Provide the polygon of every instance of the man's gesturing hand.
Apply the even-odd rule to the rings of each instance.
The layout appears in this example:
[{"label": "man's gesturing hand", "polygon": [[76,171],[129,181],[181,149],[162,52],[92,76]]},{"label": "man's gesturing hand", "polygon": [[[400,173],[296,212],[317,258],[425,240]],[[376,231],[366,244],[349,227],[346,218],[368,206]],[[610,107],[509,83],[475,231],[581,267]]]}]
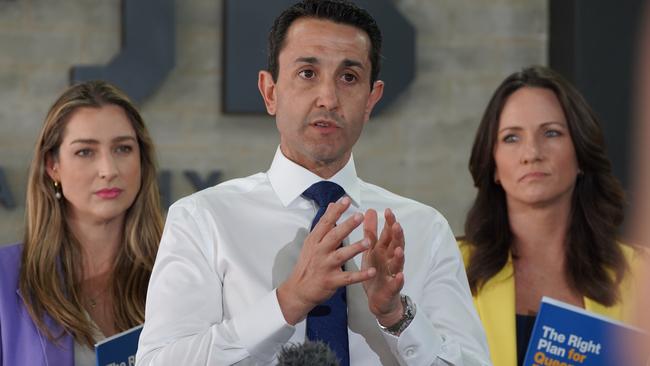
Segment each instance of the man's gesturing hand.
[{"label": "man's gesturing hand", "polygon": [[370,241],[370,247],[368,251],[364,252],[362,262],[362,271],[376,268],[376,275],[363,283],[364,289],[367,295],[370,311],[374,314],[381,325],[390,326],[398,322],[403,314],[403,308],[400,298],[400,292],[404,284],[403,268],[404,264],[404,234],[401,226],[390,209],[384,211],[385,223],[380,236],[377,239],[377,212],[370,208],[365,214],[364,223],[364,237]]},{"label": "man's gesturing hand", "polygon": [[341,247],[342,241],[357,227],[363,222],[364,216],[358,213],[336,226],[337,221],[350,205],[350,200],[347,196],[339,202],[329,204],[326,211],[304,242],[300,255],[292,273],[287,280],[278,287],[277,292],[278,300],[283,314],[287,323],[294,325],[306,317],[310,310],[333,295],[337,288],[371,279],[375,274],[375,268],[364,268],[360,271],[343,271],[342,267],[345,262],[360,253],[368,249],[370,243],[367,238],[348,246]]}]

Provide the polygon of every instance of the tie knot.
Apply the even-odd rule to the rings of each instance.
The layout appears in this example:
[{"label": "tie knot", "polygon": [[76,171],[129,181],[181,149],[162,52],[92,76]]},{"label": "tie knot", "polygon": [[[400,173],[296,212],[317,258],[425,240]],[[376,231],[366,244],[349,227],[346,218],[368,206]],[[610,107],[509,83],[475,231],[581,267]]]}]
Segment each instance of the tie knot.
[{"label": "tie knot", "polygon": [[320,208],[326,207],[330,202],[335,202],[345,194],[345,192],[343,188],[337,184],[332,182],[326,181],[321,181],[314,184],[302,193],[304,194],[302,195],[316,202]]}]

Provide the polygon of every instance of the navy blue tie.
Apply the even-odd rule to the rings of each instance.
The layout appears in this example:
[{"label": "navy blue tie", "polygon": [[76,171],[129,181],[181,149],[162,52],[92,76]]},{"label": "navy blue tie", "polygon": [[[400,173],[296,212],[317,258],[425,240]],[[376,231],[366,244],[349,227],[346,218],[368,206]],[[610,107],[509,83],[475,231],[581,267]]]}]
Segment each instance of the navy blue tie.
[{"label": "navy blue tie", "polygon": [[[349,350],[348,337],[346,288],[344,286],[337,289],[333,296],[310,311],[307,318],[307,339],[314,341],[321,340],[327,344],[336,354],[341,366],[349,366]],[[344,189],[336,183],[325,181],[321,181],[310,186],[302,195],[318,203],[319,208],[312,222],[311,231],[316,225],[326,210],[329,203],[335,202],[345,194]]]}]

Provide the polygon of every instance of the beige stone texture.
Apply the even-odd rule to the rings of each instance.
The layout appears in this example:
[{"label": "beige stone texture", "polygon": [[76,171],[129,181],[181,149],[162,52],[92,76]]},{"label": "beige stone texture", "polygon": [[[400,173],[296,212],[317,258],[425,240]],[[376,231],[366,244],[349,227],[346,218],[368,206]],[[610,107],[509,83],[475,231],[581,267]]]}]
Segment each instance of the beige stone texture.
[{"label": "beige stone texture", "polygon": [[[506,75],[527,65],[547,63],[548,24],[548,5],[546,0],[395,0],[396,5],[417,29],[416,79],[397,101],[369,123],[355,149],[355,158],[360,176],[365,180],[435,207],[445,215],[457,234],[462,234],[465,213],[475,195],[467,165],[471,143],[483,110],[493,90]],[[19,206],[11,211],[0,205],[0,243],[16,242],[22,238],[25,183],[34,141],[47,109],[67,84],[70,67],[74,65],[107,63],[120,49],[120,0],[0,0],[0,164],[9,178],[9,185]],[[279,140],[271,117],[252,115],[226,115],[221,112],[222,52],[222,1],[214,0],[176,0],[176,66],[156,93],[140,107],[157,146],[160,167],[173,172],[172,191],[174,200],[193,192],[182,171],[192,169],[207,177],[211,170],[220,169],[225,180],[267,170]]]}]

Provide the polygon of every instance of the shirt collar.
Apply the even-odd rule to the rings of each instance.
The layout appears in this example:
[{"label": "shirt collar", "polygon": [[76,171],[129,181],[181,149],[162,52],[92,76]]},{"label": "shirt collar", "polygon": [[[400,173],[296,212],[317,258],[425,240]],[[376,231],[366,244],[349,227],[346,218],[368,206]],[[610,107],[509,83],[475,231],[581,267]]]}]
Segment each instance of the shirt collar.
[{"label": "shirt collar", "polygon": [[[286,207],[293,202],[296,198],[300,197],[305,190],[315,183],[324,180],[316,174],[288,159],[281,151],[278,146],[272,163],[267,173],[272,187],[284,206]],[[360,189],[352,154],[349,160],[344,167],[333,176],[326,180],[339,184],[345,191],[347,195],[355,206],[360,206]]]}]

